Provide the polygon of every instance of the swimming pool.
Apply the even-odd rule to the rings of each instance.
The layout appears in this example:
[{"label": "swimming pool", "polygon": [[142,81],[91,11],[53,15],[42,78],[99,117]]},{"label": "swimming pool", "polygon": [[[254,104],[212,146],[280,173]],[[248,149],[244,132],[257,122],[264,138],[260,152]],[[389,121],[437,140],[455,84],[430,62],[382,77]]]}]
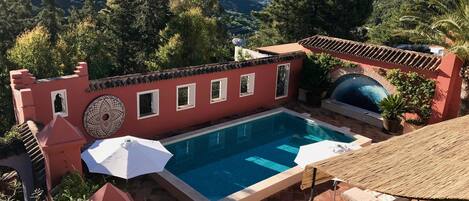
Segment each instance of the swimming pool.
[{"label": "swimming pool", "polygon": [[331,140],[345,142],[351,142],[357,139],[349,134],[344,134],[345,130],[337,131],[341,129],[321,122],[306,118],[300,114],[284,108],[280,108],[208,128],[174,137],[163,141],[167,149],[174,154],[166,167],[169,175],[176,177],[180,182],[196,191],[209,200],[219,200],[292,168],[296,166],[294,160],[300,146],[324,140]]}]

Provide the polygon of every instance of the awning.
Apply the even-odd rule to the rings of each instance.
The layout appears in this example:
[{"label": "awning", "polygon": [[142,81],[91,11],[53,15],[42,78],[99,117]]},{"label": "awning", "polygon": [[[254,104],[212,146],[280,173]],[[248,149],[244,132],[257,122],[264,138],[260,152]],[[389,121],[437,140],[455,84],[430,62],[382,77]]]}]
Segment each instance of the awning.
[{"label": "awning", "polygon": [[428,126],[405,135],[393,138],[389,140],[318,162],[311,165],[320,171],[343,180],[347,183],[358,187],[396,196],[417,199],[446,199],[469,200],[469,116],[463,117]]}]

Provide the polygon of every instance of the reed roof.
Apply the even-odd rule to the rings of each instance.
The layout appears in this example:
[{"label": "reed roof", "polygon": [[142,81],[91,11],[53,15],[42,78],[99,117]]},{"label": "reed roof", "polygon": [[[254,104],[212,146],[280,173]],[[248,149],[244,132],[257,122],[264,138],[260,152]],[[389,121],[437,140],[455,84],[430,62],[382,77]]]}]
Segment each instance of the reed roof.
[{"label": "reed roof", "polygon": [[469,200],[469,115],[459,118],[428,126],[405,135],[401,136],[335,157],[312,164],[320,171],[341,179],[350,184],[359,187],[397,196],[416,199],[445,200]]}]

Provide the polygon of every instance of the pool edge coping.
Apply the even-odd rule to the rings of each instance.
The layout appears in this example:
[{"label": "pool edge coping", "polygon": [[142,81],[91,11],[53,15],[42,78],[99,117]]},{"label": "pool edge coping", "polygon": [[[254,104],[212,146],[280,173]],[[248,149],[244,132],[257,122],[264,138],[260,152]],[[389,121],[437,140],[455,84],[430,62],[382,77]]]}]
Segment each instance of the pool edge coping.
[{"label": "pool edge coping", "polygon": [[[277,108],[236,119],[211,126],[199,129],[182,134],[160,140],[163,145],[171,144],[188,139],[204,135],[213,131],[240,124],[272,115],[283,112],[299,117],[311,122],[315,123],[332,130],[340,132],[355,139],[354,141],[350,142],[361,146],[367,146],[371,144],[371,139],[355,133],[351,132],[350,128],[346,127],[340,127],[312,118],[310,114],[306,113],[304,114],[282,107]],[[222,201],[245,200],[254,200],[263,199],[276,193],[283,189],[301,181],[301,175],[303,171],[303,168],[296,166],[260,181],[248,187],[233,193],[219,200]],[[184,194],[189,200],[205,201],[209,201],[209,199],[196,190],[166,169],[164,171],[156,174],[167,182],[170,186],[165,186],[173,191],[177,191]],[[253,192],[244,192],[248,189]]]}]

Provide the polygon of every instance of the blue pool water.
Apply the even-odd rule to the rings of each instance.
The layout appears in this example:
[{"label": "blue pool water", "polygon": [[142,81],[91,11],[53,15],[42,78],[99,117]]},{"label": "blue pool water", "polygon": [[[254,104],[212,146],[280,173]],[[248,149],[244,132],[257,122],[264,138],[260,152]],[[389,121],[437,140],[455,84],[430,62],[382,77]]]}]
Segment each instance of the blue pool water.
[{"label": "blue pool water", "polygon": [[353,74],[351,75],[346,75],[342,77],[336,81],[334,89],[331,95],[331,98],[339,101],[345,103],[370,111],[377,113],[380,113],[379,106],[378,106],[380,101],[388,96],[388,93],[386,89],[376,81],[369,77],[363,75]]},{"label": "blue pool water", "polygon": [[294,160],[300,146],[324,140],[332,140],[351,143],[354,139],[343,134],[318,125],[314,123],[287,113],[283,112],[211,132],[197,137],[167,145],[167,149],[174,154],[166,167],[166,169],[212,201],[220,199],[295,166]]}]

